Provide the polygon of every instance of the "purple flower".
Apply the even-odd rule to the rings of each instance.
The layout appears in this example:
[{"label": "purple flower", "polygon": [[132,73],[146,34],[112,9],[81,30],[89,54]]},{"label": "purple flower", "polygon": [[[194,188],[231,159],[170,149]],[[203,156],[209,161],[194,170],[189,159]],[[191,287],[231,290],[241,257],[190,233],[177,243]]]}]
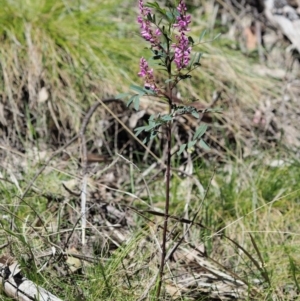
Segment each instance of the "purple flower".
[{"label": "purple flower", "polygon": [[140,72],[137,74],[141,77],[145,78],[145,83],[144,87],[147,89],[151,89],[157,92],[158,90],[157,86],[156,86],[153,74],[153,69],[149,69],[148,63],[145,58],[142,57],[140,60]]},{"label": "purple flower", "polygon": [[174,28],[178,27],[178,30],[181,32],[185,31],[189,31],[191,29],[188,29],[188,25],[190,24],[191,20],[191,15],[187,15],[189,16],[181,16],[177,17],[177,19],[178,23],[173,25]]},{"label": "purple flower", "polygon": [[188,26],[191,22],[191,16],[186,14],[187,9],[185,3],[181,0],[180,1],[177,10],[180,14],[177,18],[177,23],[173,24],[173,27],[178,29],[179,33],[180,31],[180,36],[176,35],[175,37],[177,41],[177,43],[171,45],[175,49],[174,60],[178,70],[185,68],[188,64],[190,60],[190,56],[191,48],[189,45],[189,41],[186,35],[185,36],[185,32],[189,31]]},{"label": "purple flower", "polygon": [[142,14],[138,16],[137,20],[140,25],[141,34],[142,36],[145,40],[150,42],[153,47],[154,45],[154,47],[159,45],[159,38],[158,38],[161,34],[160,30],[157,27],[155,30],[151,28],[152,24],[147,18],[147,16],[152,13],[151,12],[150,8],[144,7],[143,0],[139,0],[139,6],[140,14]]},{"label": "purple flower", "polygon": [[189,29],[187,28],[191,21],[191,15],[186,15],[186,13],[187,9],[185,3],[184,4],[183,0],[180,0],[177,10],[178,11],[180,15],[176,18],[177,20],[177,24],[174,24],[173,27],[178,29],[180,32],[189,31]]},{"label": "purple flower", "polygon": [[180,70],[188,65],[188,64],[190,60],[191,46],[190,48],[188,39],[184,33],[180,33],[182,34],[180,36],[176,36],[177,42],[177,43],[172,45],[173,48],[175,48],[174,61],[176,65],[178,70]]}]

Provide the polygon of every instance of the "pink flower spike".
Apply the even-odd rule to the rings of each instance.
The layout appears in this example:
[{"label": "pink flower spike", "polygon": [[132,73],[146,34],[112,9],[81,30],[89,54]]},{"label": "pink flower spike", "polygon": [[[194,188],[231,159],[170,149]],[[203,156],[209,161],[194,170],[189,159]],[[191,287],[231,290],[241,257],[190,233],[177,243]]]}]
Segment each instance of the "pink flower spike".
[{"label": "pink flower spike", "polygon": [[155,83],[153,72],[153,69],[149,69],[148,63],[143,56],[140,60],[140,72],[137,74],[141,77],[145,78],[145,82],[144,87],[147,89],[151,89],[157,92],[158,92],[158,89]]},{"label": "pink flower spike", "polygon": [[151,28],[153,25],[147,17],[151,13],[151,9],[146,7],[147,8],[145,8],[142,0],[139,0],[139,5],[140,15],[138,16],[137,21],[140,25],[140,29],[142,37],[147,41],[150,42],[152,47],[157,47],[159,44],[159,40],[158,38],[161,34],[160,30]]},{"label": "pink flower spike", "polygon": [[186,14],[187,9],[185,4],[183,0],[180,0],[180,1],[177,7],[177,11],[181,14],[177,17],[177,23],[173,24],[173,27],[178,29],[179,33],[180,31],[180,36],[175,36],[176,40],[177,38],[177,43],[172,45],[174,49],[174,61],[176,65],[178,70],[185,68],[188,64],[190,60],[191,47],[189,46],[189,42],[188,38],[185,33],[186,32],[190,30],[188,26],[191,22],[191,16]]}]

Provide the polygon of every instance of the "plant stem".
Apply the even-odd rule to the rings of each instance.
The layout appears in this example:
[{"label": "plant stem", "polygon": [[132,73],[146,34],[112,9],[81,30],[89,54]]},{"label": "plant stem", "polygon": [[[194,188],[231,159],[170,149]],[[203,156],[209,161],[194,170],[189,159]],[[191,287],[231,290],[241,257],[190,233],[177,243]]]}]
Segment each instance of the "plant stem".
[{"label": "plant stem", "polygon": [[[166,256],[167,242],[168,219],[169,213],[170,196],[171,166],[171,157],[172,139],[171,141],[172,135],[172,124],[170,121],[167,125],[167,157],[166,168],[165,179],[166,183],[165,198],[165,213],[163,229],[162,246],[161,260],[159,274],[159,281],[156,295],[156,299],[159,300],[161,292],[164,270]],[[169,105],[169,115],[172,110],[172,91],[173,87],[169,81],[169,95],[168,99]],[[167,60],[167,67],[170,80],[172,76],[171,73],[171,62]]]},{"label": "plant stem", "polygon": [[167,235],[168,225],[169,205],[170,203],[170,183],[171,155],[171,129],[172,125],[169,123],[167,126],[167,162],[165,178],[166,178],[166,186],[165,215],[163,228],[162,247],[161,259],[159,275],[159,280],[157,292],[157,300],[159,299],[161,292],[162,283],[164,271],[165,262],[166,254]]}]

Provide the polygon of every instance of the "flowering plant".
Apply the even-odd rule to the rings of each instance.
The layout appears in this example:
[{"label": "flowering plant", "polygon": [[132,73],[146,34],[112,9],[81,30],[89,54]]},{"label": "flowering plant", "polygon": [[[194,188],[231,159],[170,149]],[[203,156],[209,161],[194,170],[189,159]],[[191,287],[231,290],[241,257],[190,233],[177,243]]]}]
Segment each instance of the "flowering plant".
[{"label": "flowering plant", "polygon": [[[159,127],[172,122],[177,115],[188,114],[192,114],[195,118],[199,118],[199,113],[193,106],[183,105],[174,94],[175,89],[180,81],[192,78],[191,72],[200,66],[201,53],[194,53],[192,56],[192,48],[195,44],[193,38],[187,35],[191,21],[191,15],[187,15],[187,8],[183,0],[180,0],[176,8],[168,11],[160,7],[158,3],[150,3],[144,4],[143,0],[139,0],[139,13],[137,21],[140,27],[141,36],[150,44],[149,48],[153,54],[152,61],[159,61],[158,65],[164,69],[168,75],[164,86],[160,85],[155,78],[153,68],[150,68],[147,60],[143,57],[140,60],[140,70],[137,74],[144,79],[144,86],[142,87],[132,85],[131,88],[139,93],[133,95],[128,102],[128,106],[133,104],[135,109],[138,110],[141,96],[148,95],[159,98],[168,102],[169,106],[169,114],[157,117],[151,116],[149,120],[149,125],[135,128],[136,136],[145,131],[150,134],[142,141],[146,143],[150,140],[156,137]],[[201,138],[207,128],[203,125],[196,131],[197,135],[187,144],[183,144],[177,154],[181,154],[184,150],[193,147],[199,139],[200,145],[206,149],[210,149]],[[160,18],[158,21],[153,9]],[[199,43],[203,35],[199,37]]]},{"label": "flowering plant", "polygon": [[[139,0],[139,14],[137,20],[142,38],[146,40],[150,45],[149,49],[152,53],[152,61],[157,62],[160,70],[166,71],[167,76],[165,80],[164,84],[159,83],[155,75],[154,69],[150,67],[148,62],[143,56],[140,60],[140,70],[137,74],[143,79],[144,83],[143,87],[133,85],[131,87],[136,93],[128,101],[128,106],[132,104],[136,110],[138,110],[141,96],[150,96],[159,98],[159,100],[166,101],[168,105],[168,114],[155,116],[150,116],[148,124],[135,129],[136,135],[146,132],[146,137],[142,143],[146,143],[157,136],[158,131],[161,127],[165,127],[167,145],[166,166],[165,176],[166,180],[166,193],[163,232],[161,252],[161,260],[158,285],[157,290],[157,297],[160,296],[165,264],[168,259],[166,245],[167,239],[170,196],[171,165],[172,133],[172,123],[177,115],[190,114],[196,118],[200,118],[199,112],[195,107],[187,105],[177,99],[174,92],[180,81],[192,78],[191,72],[200,66],[201,53],[196,53],[192,54],[192,49],[195,44],[193,38],[187,35],[190,30],[191,16],[187,14],[187,8],[184,0],[179,0],[175,8],[167,10],[160,7],[157,2],[149,2],[144,5],[143,0]],[[187,149],[193,148],[198,141],[201,148],[210,149],[201,138],[206,132],[207,126],[203,124],[196,129],[192,140],[186,144],[181,145],[176,154],[180,154]],[[199,40],[201,41],[203,34],[201,34]],[[122,97],[129,95],[123,93]]]}]

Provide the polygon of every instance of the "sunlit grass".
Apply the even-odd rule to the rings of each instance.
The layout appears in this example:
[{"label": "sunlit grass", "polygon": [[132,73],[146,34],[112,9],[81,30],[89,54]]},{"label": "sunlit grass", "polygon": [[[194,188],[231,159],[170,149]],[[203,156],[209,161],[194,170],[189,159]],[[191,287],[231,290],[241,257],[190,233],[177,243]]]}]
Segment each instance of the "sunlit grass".
[{"label": "sunlit grass", "polygon": [[[140,56],[151,57],[151,51],[144,49],[145,45],[138,33],[138,25],[135,21],[137,10],[133,2],[127,1],[66,1],[59,0],[43,1],[16,1],[1,0],[0,25],[0,35],[2,42],[0,62],[2,70],[1,82],[5,92],[4,102],[15,103],[19,108],[26,102],[36,120],[41,120],[37,130],[40,135],[56,129],[61,132],[72,130],[78,131],[82,114],[91,103],[95,101],[91,94],[95,93],[100,97],[109,97],[129,90],[129,84],[136,82],[141,85],[137,76],[139,60]],[[193,74],[193,78],[183,83],[180,88],[183,97],[198,99],[203,103],[211,103],[213,91],[223,91],[225,98],[233,99],[220,105],[229,110],[242,104],[246,108],[253,108],[262,95],[268,93],[279,94],[274,81],[266,77],[258,76],[247,57],[231,46],[232,42],[221,36],[216,40],[210,41],[216,34],[210,28],[194,51],[203,53],[202,67]],[[198,43],[198,38],[208,25],[202,20],[204,16],[195,14],[191,34]],[[38,102],[38,91],[45,86],[50,94],[51,106]],[[46,111],[46,116],[41,117]]]}]

